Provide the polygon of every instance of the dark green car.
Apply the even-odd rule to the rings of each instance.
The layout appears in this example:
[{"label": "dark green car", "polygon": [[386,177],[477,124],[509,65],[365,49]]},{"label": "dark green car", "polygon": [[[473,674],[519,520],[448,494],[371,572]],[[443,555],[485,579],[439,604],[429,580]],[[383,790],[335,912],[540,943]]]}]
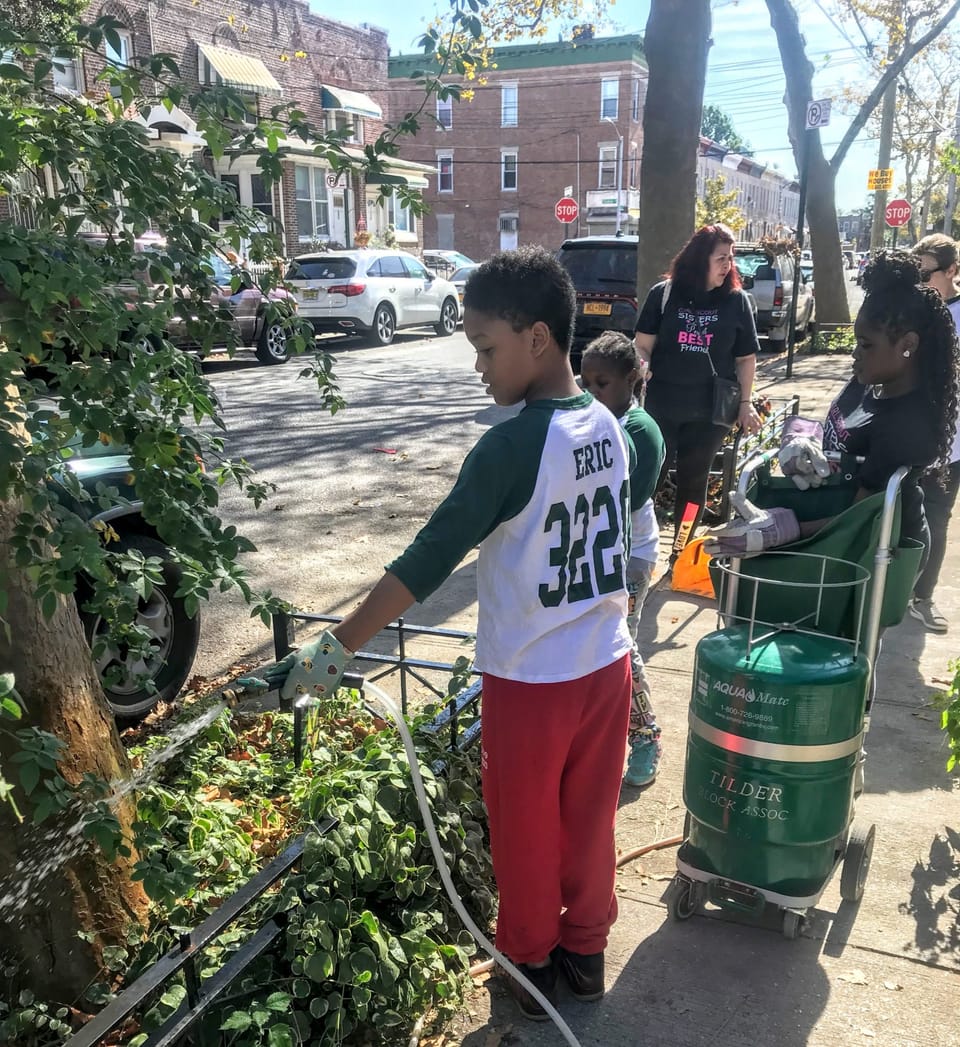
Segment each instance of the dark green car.
[{"label": "dark green car", "polygon": [[[133,488],[128,455],[98,443],[86,448],[75,447],[76,455],[66,463],[86,491],[95,496],[99,484],[118,490],[121,501],[105,511],[93,512],[98,501],[77,501],[58,483],[61,501],[93,526],[107,523],[120,540],[111,546],[119,551],[136,550],[144,556],[160,559],[164,585],[155,585],[148,597],[139,602],[136,623],[150,634],[150,654],[144,657],[109,642],[94,661],[114,715],[122,719],[141,719],[160,701],[172,701],[189,676],[199,643],[200,615],[188,616],[183,598],[177,596],[182,571],[151,525],[142,516],[142,504]],[[78,579],[77,600],[87,639],[93,647],[95,639],[107,632],[103,619],[82,609],[90,587],[82,577]]]}]

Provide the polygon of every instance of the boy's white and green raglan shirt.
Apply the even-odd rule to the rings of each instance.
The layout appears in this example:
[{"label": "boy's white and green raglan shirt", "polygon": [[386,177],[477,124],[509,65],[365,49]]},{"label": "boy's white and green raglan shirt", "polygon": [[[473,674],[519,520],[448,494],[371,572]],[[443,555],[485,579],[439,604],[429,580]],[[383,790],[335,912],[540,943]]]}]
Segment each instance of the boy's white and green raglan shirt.
[{"label": "boy's white and green raglan shirt", "polygon": [[517,682],[548,683],[576,679],[609,665],[632,648],[626,624],[625,564],[629,553],[629,481],[634,449],[614,416],[587,393],[574,397],[528,403],[519,414],[487,431],[465,459],[455,486],[405,552],[387,567],[422,603],[452,572],[468,551],[480,542],[477,573],[479,602],[476,667],[484,672]]}]

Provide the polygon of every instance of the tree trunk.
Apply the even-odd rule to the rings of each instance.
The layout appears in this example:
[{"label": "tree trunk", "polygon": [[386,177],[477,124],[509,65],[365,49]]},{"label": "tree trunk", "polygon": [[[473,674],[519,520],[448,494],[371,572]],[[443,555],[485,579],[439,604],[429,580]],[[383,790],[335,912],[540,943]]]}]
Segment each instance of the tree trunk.
[{"label": "tree trunk", "polygon": [[[42,998],[73,1002],[100,973],[102,945],[124,942],[131,924],[143,921],[148,903],[141,886],[130,879],[133,858],[108,862],[97,846],[84,844],[79,834],[79,811],[75,805],[61,818],[52,817],[37,827],[31,820],[31,803],[18,788],[16,798],[25,820],[19,825],[8,805],[0,806],[0,952],[18,968],[16,980]],[[9,595],[5,618],[12,626],[9,634],[0,627],[0,671],[14,672],[17,688],[27,707],[19,727],[36,726],[57,736],[67,745],[59,770],[70,783],[77,783],[87,771],[111,783],[129,777],[129,767],[115,724],[97,678],[73,598],[61,598],[51,620],[42,616],[30,579],[5,556],[0,561],[0,589]],[[17,728],[7,720],[8,730],[0,734],[0,760],[9,780],[17,781],[16,765],[9,759],[19,748],[11,732]],[[19,507],[16,502],[0,501],[0,549],[7,551]],[[113,807],[127,837],[135,806],[129,796]],[[77,933],[96,936],[88,943]]]},{"label": "tree trunk", "polygon": [[786,81],[786,98],[789,135],[798,167],[803,170],[803,147],[809,148],[807,195],[807,218],[810,231],[810,243],[815,265],[817,317],[819,323],[850,323],[835,202],[835,172],[824,156],[818,131],[805,131],[806,105],[812,99],[812,66],[805,54],[805,47],[796,12],[788,0],[766,0],[777,39]]},{"label": "tree trunk", "polygon": [[638,265],[638,294],[641,304],[650,286],[659,279],[694,230],[698,147],[711,23],[709,0],[653,0],[644,38],[644,53],[650,71],[643,120],[643,148],[641,172]]}]

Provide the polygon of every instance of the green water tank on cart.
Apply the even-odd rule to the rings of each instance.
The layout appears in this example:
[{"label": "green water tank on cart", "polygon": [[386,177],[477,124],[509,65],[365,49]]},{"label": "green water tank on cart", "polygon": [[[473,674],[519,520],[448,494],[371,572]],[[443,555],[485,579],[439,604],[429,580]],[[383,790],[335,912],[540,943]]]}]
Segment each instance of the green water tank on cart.
[{"label": "green water tank on cart", "polygon": [[740,624],[706,635],[697,647],[690,711],[683,798],[690,815],[688,834],[677,866],[687,865],[782,896],[793,904],[818,895],[835,864],[851,814],[855,770],[861,743],[869,666],[866,658],[843,639],[792,631],[775,632],[759,642],[750,642],[750,625]]}]

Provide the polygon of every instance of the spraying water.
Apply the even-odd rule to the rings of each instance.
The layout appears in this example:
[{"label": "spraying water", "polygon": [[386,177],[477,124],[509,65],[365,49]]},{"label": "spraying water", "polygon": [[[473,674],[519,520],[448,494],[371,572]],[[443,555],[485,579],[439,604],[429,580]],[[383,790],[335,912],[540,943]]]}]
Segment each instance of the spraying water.
[{"label": "spraying water", "polygon": [[[26,852],[0,880],[0,917],[9,918],[10,910],[20,909],[33,892],[39,892],[46,877],[80,854],[91,842],[83,837],[84,814],[94,808],[90,803],[77,799],[60,814],[60,823],[52,827],[38,825],[27,831],[25,845]],[[217,703],[196,718],[172,728],[165,737],[167,744],[150,755],[140,770],[132,776],[110,783],[109,791],[103,800],[113,809],[134,790],[142,788],[154,779],[159,768],[175,756],[202,731],[213,723],[229,705],[225,700]],[[62,820],[72,816],[72,821],[65,828]]]}]

